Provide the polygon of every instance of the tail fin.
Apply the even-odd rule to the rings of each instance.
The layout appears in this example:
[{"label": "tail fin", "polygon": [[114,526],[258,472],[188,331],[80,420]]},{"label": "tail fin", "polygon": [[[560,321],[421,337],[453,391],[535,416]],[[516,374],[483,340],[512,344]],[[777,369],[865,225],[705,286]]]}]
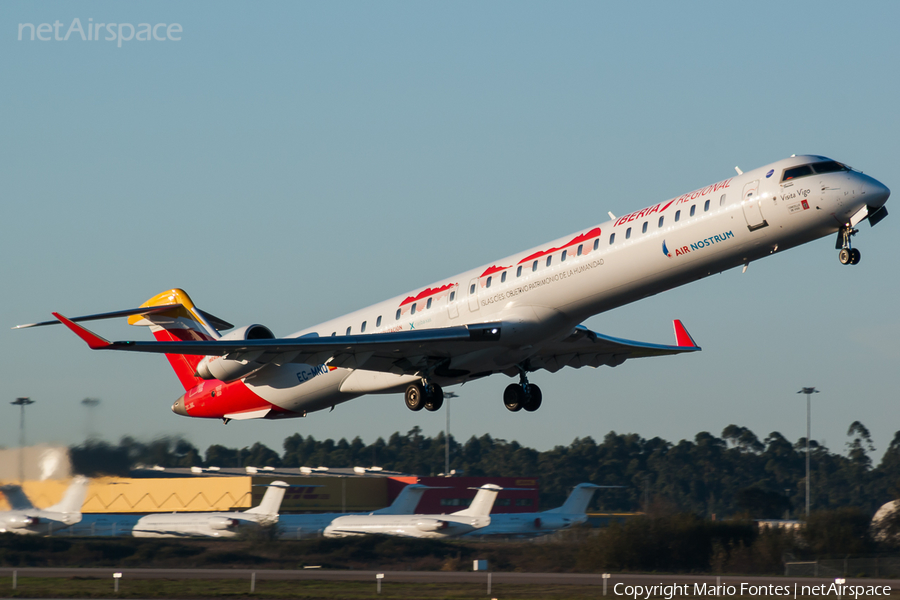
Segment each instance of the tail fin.
[{"label": "tail fin", "polygon": [[0,488],[0,492],[2,492],[6,498],[12,510],[24,510],[33,509],[34,507],[20,486],[13,484],[1,486]]},{"label": "tail fin", "polygon": [[600,486],[588,483],[582,483],[575,487],[562,506],[557,508],[546,511],[550,513],[571,514],[585,514],[588,506],[595,492]]},{"label": "tail fin", "polygon": [[476,516],[487,516],[489,515],[498,494],[503,488],[493,484],[485,484],[479,488],[477,493],[470,506],[464,510],[453,513],[453,515],[478,517]]},{"label": "tail fin", "polygon": [[43,510],[49,512],[72,513],[80,513],[85,500],[89,483],[88,479],[84,477],[76,477],[64,494],[62,500],[58,503]]},{"label": "tail fin", "polygon": [[430,489],[435,489],[430,486],[419,484],[411,484],[403,488],[391,505],[385,508],[374,511],[373,514],[405,515],[414,514],[417,506],[424,492]]},{"label": "tail fin", "polygon": [[247,514],[259,514],[268,517],[277,517],[279,512],[286,489],[289,487],[287,483],[282,481],[274,481],[266,487],[268,487],[259,505],[243,512]]},{"label": "tail fin", "polygon": [[[145,302],[141,307],[176,305],[169,310],[148,314],[140,314],[129,317],[128,323],[132,325],[149,326],[157,341],[206,341],[220,338],[218,331],[211,325],[206,313],[196,308],[187,293],[180,289],[176,288],[159,294]],[[196,375],[197,365],[203,357],[190,355],[165,354],[185,390],[189,390],[202,380]]]}]

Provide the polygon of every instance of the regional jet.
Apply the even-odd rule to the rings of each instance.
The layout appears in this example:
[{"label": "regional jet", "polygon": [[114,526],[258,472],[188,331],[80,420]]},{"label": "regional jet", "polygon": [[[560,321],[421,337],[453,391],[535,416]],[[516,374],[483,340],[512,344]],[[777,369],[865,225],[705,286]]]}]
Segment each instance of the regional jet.
[{"label": "regional jet", "polygon": [[325,537],[349,537],[373,534],[423,538],[446,538],[459,536],[489,525],[491,521],[490,513],[497,495],[503,488],[493,484],[485,484],[479,488],[470,506],[463,510],[446,515],[382,515],[376,514],[343,516],[336,519],[324,530]]},{"label": "regional jet", "polygon": [[[403,393],[408,409],[436,411],[442,407],[444,386],[457,385],[498,373],[519,379],[503,392],[503,404],[511,411],[535,411],[542,405],[542,390],[528,378],[541,370],[553,373],[565,367],[615,367],[628,359],[689,353],[700,350],[681,322],[674,320],[674,346],[618,339],[592,331],[581,323],[589,317],[732,268],[738,267],[825,236],[835,236],[841,264],[856,265],[862,256],[851,241],[863,219],[873,226],[887,215],[888,188],[871,177],[829,158],[808,155],[791,157],[697,189],[433,283],[279,339],[266,327],[255,323],[222,333],[234,326],[196,307],[184,290],[174,289],[158,294],[138,308],[71,318],[53,312],[54,320],[19,327],[63,323],[93,349],[166,354],[186,392],[171,407],[178,415],[221,420],[302,417],[366,394]],[[81,326],[78,321],[127,316],[129,324],[148,326],[157,341],[109,341]]]},{"label": "regional jet", "polygon": [[215,537],[228,538],[237,536],[239,532],[276,524],[279,519],[279,510],[288,484],[282,481],[273,481],[268,487],[259,505],[242,512],[161,513],[146,515],[138,520],[132,530],[132,536],[139,537],[169,538],[174,537]]},{"label": "regional jet", "polygon": [[82,518],[81,509],[86,497],[89,480],[83,477],[76,477],[66,491],[60,502],[44,509],[35,508],[20,486],[12,484],[0,487],[12,510],[0,512],[0,533],[7,532],[18,534],[44,535],[51,534],[80,522]]}]

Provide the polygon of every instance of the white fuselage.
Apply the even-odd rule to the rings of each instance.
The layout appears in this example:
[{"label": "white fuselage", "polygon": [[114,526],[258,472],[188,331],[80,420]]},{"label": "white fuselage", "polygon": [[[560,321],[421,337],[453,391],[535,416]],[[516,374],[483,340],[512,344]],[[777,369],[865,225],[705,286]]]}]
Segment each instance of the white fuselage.
[{"label": "white fuselage", "polygon": [[[313,334],[321,336],[389,332],[491,322],[503,322],[501,345],[453,356],[448,366],[433,373],[434,382],[447,386],[497,372],[511,373],[545,344],[563,339],[585,318],[834,233],[863,207],[877,208],[884,204],[890,192],[874,179],[855,171],[834,172],[781,182],[783,169],[824,159],[799,155],[756,169],[507,257],[293,334],[290,338]],[[287,364],[283,366],[269,365],[243,381],[250,391],[274,405],[298,414],[327,408],[363,394],[400,392],[419,376],[316,365]]]},{"label": "white fuselage", "polygon": [[153,514],[142,517],[133,525],[132,532],[133,537],[214,537],[229,538],[237,536],[240,531],[249,528],[254,528],[263,524],[274,523],[278,521],[278,516],[269,517],[241,512],[206,512],[204,513],[169,513]]},{"label": "white fuselage", "polygon": [[348,537],[374,534],[422,538],[446,538],[460,536],[490,524],[491,516],[433,515],[350,515],[337,518],[324,530],[325,537]]},{"label": "white fuselage", "polygon": [[36,509],[4,511],[0,513],[0,533],[12,533],[26,535],[44,535],[51,534],[71,526],[81,521],[82,517],[81,512],[74,512],[66,513]]}]

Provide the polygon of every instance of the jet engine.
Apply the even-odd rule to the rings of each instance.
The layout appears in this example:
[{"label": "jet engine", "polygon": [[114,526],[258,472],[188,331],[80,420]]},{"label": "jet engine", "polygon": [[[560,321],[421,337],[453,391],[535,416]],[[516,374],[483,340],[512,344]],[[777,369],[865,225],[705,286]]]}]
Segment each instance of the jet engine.
[{"label": "jet engine", "polygon": [[[197,365],[197,376],[207,380],[217,380],[225,382],[234,381],[248,376],[266,365],[255,362],[262,352],[250,351],[245,353],[238,359],[232,359],[221,356],[206,356]],[[239,328],[221,337],[220,340],[245,340],[274,339],[274,335],[267,327],[257,324]]]},{"label": "jet engine", "polygon": [[540,517],[534,519],[534,528],[540,530],[554,530],[567,528],[573,524],[573,520],[570,518],[557,516],[550,514],[545,514]]},{"label": "jet engine", "polygon": [[210,517],[208,520],[209,527],[214,530],[235,530],[241,523],[236,519],[221,517]]},{"label": "jet engine", "polygon": [[40,517],[21,515],[13,515],[6,520],[5,524],[7,528],[14,529],[20,529],[29,527],[40,523]]},{"label": "jet engine", "polygon": [[423,519],[416,522],[416,527],[423,532],[433,532],[445,530],[449,527],[449,523],[446,521],[435,519]]}]

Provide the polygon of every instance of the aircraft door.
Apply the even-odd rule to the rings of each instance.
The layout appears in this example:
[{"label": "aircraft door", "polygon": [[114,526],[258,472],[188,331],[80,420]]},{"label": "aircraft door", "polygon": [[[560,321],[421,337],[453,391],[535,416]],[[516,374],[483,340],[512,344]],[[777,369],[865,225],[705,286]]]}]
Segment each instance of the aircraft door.
[{"label": "aircraft door", "polygon": [[458,317],[459,311],[458,312],[459,292],[459,286],[457,285],[452,288],[448,294],[448,312],[450,319]]},{"label": "aircraft door", "polygon": [[469,286],[467,291],[468,295],[468,303],[470,312],[478,311],[479,307],[478,299],[477,297],[479,285],[479,278],[474,278],[469,282]]},{"label": "aircraft door", "polygon": [[768,224],[764,218],[761,211],[759,192],[759,180],[754,180],[744,186],[741,204],[747,225],[750,231],[754,231],[761,228],[768,226]]}]

